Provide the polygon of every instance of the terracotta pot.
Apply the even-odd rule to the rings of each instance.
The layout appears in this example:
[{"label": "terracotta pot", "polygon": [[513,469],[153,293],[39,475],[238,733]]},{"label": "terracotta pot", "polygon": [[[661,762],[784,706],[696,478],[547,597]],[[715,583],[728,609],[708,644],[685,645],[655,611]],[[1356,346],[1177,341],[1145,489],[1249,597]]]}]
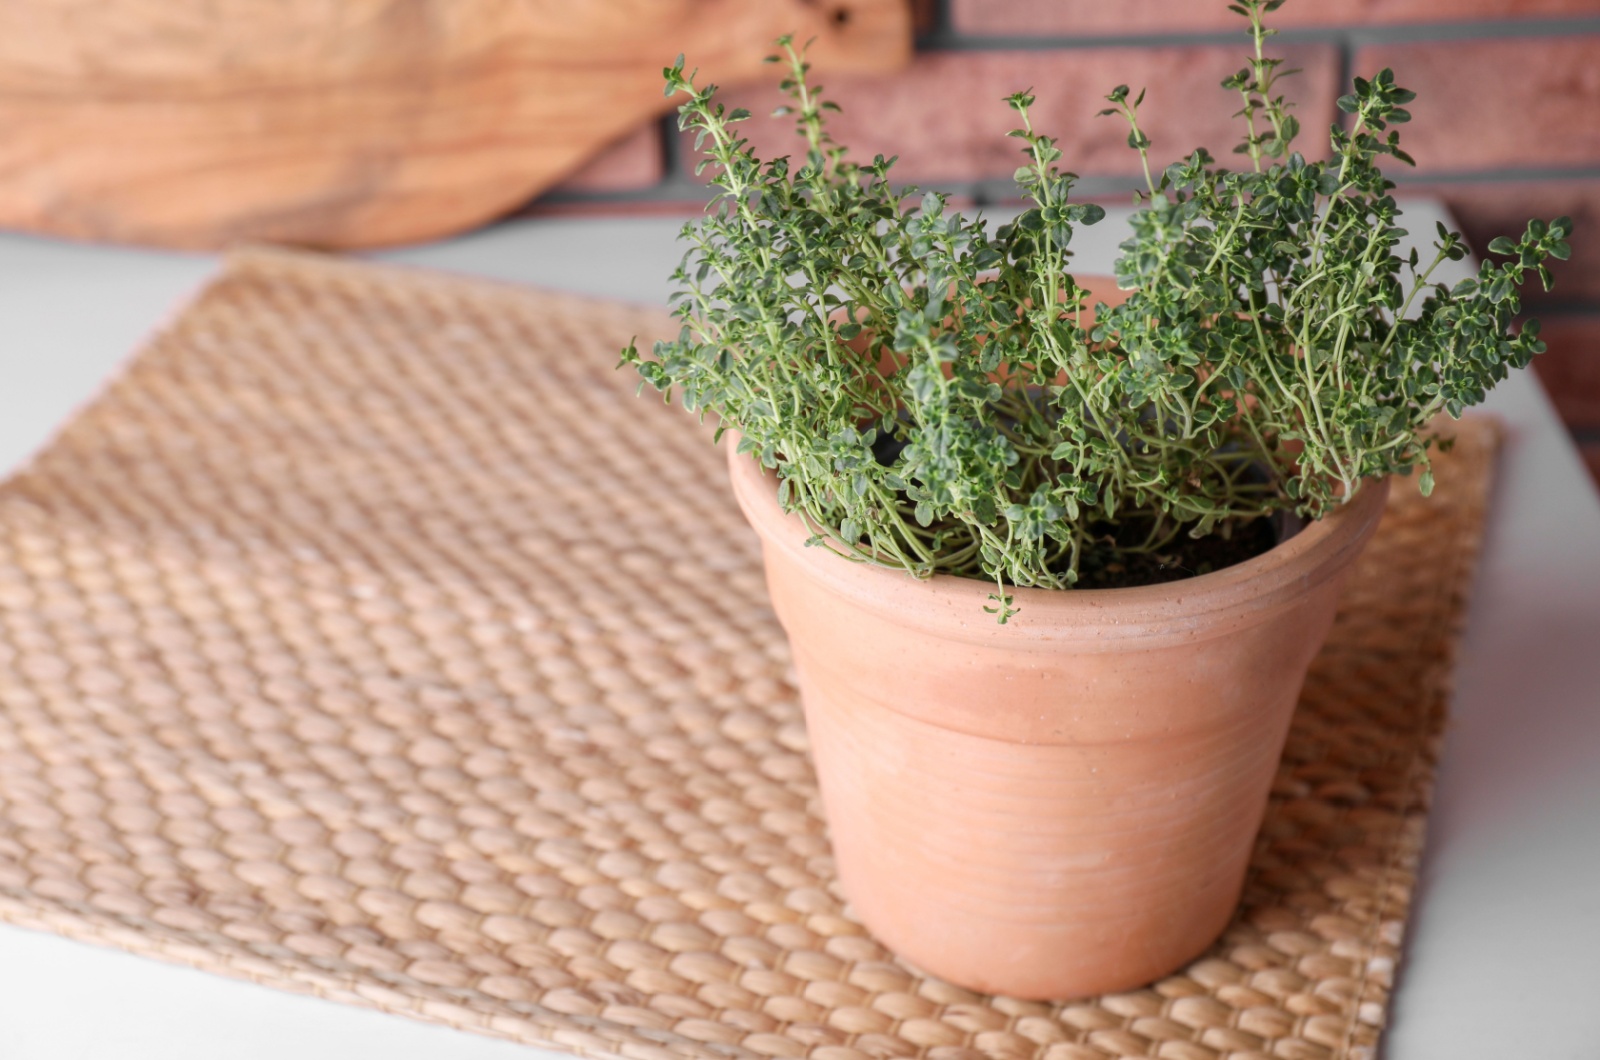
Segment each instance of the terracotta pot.
[{"label": "terracotta pot", "polygon": [[1135,987],[1180,967],[1217,939],[1233,913],[1304,676],[1331,624],[1341,583],[1381,517],[1388,484],[1367,485],[1351,503],[1260,557],[1211,574],[1165,585],[1115,590],[1015,590],[1020,612],[1004,627],[983,611],[992,585],[943,575],[925,581],[805,546],[808,528],[776,503],[776,478],[728,445],[737,500],[761,538],[772,602],[790,640],[841,884],[856,914],[881,942],[923,970],[977,991],[1056,1000]]}]

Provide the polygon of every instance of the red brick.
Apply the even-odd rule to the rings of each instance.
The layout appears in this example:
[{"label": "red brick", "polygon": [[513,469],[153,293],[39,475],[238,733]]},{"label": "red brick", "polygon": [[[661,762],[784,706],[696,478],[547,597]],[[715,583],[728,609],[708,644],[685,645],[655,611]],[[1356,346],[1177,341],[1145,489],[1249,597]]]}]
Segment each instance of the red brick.
[{"label": "red brick", "polygon": [[[1055,34],[1066,36],[1139,34],[1229,30],[1244,24],[1221,0],[1125,0],[1109,3],[1104,0],[952,0],[952,20],[959,31],[976,34]],[[1342,26],[1600,15],[1600,0],[1295,0],[1269,17],[1268,24],[1275,27]]]},{"label": "red brick", "polygon": [[[1031,86],[1038,100],[1033,113],[1034,127],[1060,139],[1064,168],[1083,175],[1134,175],[1140,173],[1137,154],[1126,146],[1127,126],[1117,117],[1096,118],[1105,94],[1120,83],[1149,89],[1140,120],[1153,141],[1152,158],[1159,165],[1184,156],[1201,144],[1225,159],[1240,136],[1237,96],[1220,88],[1219,82],[1239,69],[1243,54],[1240,48],[1221,46],[1118,48],[1060,51],[939,51],[921,54],[909,69],[890,76],[827,78],[824,95],[840,103],[844,112],[831,116],[830,129],[858,158],[869,159],[876,153],[901,157],[895,175],[902,181],[934,182],[1010,177],[1021,162],[1019,141],[1005,137],[1016,116],[1003,101],[1008,94]],[[1299,145],[1309,158],[1327,154],[1326,128],[1332,120],[1339,57],[1332,46],[1300,46],[1282,51],[1304,73],[1283,83],[1306,130]],[[741,128],[762,158],[799,152],[791,120],[767,118],[784,97],[773,87],[728,91],[727,103],[749,108],[755,117]],[[686,142],[686,163],[691,170],[696,158]]]},{"label": "red brick", "polygon": [[1573,255],[1570,261],[1553,263],[1555,287],[1547,296],[1536,283],[1524,292],[1525,303],[1534,307],[1547,302],[1600,301],[1600,179],[1529,182],[1404,185],[1402,195],[1428,194],[1440,197],[1460,222],[1474,249],[1480,253],[1496,235],[1520,236],[1530,218],[1552,219],[1565,214],[1574,220],[1575,232],[1571,240]]},{"label": "red brick", "polygon": [[1387,66],[1394,69],[1397,83],[1419,94],[1409,106],[1414,122],[1400,127],[1403,145],[1419,164],[1416,172],[1466,172],[1510,168],[1595,165],[1600,158],[1600,33],[1565,37],[1389,44],[1358,49],[1351,65],[1356,75],[1368,76]]},{"label": "red brick", "polygon": [[1549,348],[1532,362],[1558,411],[1570,430],[1600,431],[1600,313],[1548,317],[1543,320],[1540,335]]},{"label": "red brick", "polygon": [[651,187],[660,181],[665,171],[658,126],[651,121],[605,148],[553,190],[588,193],[633,190]]}]

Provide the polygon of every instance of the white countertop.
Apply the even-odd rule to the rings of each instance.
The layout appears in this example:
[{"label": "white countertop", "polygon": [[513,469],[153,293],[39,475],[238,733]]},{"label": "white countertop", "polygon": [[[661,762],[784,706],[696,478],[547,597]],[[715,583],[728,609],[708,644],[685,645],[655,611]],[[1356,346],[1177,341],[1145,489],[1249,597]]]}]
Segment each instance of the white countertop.
[{"label": "white countertop", "polygon": [[[1388,1060],[1593,1060],[1600,1055],[1600,500],[1531,372],[1503,384],[1488,405],[1511,425],[1462,656],[1422,873],[1384,1053]],[[186,969],[0,925],[0,1060],[513,1060],[554,1054]],[[76,245],[16,235],[0,235],[0,469],[12,469],[38,448],[142,340],[218,268],[215,257]],[[617,220],[523,220],[448,242],[377,255],[395,261],[660,304],[678,258],[677,219],[638,218]],[[1084,272],[1108,272],[1127,212],[1117,211],[1075,241]],[[1431,233],[1438,207],[1415,201],[1407,211],[1408,229]]]}]

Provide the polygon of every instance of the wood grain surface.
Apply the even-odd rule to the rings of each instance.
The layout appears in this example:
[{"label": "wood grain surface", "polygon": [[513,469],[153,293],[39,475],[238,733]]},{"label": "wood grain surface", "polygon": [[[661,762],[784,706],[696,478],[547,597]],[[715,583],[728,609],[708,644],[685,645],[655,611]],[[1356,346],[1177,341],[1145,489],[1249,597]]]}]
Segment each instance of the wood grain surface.
[{"label": "wood grain surface", "polygon": [[387,245],[443,236],[491,220],[560,180],[600,149],[671,105],[661,93],[660,69],[682,51],[705,77],[720,83],[763,77],[775,36],[813,37],[818,70],[890,69],[910,58],[910,14],[902,0],[31,0],[0,4],[0,226],[86,239],[205,249],[243,241],[270,241],[334,248]]}]

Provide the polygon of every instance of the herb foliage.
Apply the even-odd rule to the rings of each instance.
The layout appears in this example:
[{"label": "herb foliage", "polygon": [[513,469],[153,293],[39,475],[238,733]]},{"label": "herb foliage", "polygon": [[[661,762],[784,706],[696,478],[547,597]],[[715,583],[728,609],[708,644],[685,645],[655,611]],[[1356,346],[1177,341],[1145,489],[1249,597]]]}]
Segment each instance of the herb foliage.
[{"label": "herb foliage", "polygon": [[1315,519],[1352,496],[1364,479],[1416,471],[1428,493],[1429,422],[1441,411],[1455,417],[1542,349],[1536,320],[1513,330],[1521,284],[1533,273],[1549,288],[1548,259],[1566,259],[1571,220],[1531,221],[1520,239],[1496,238],[1477,276],[1448,288],[1429,281],[1438,264],[1466,256],[1464,237],[1440,225],[1430,259],[1400,252],[1399,210],[1378,162],[1387,154],[1409,164],[1396,132],[1413,97],[1386,69],[1338,101],[1349,122],[1330,128],[1331,157],[1310,162],[1292,148],[1300,127],[1279,87],[1284,62],[1266,54],[1264,17],[1283,0],[1241,0],[1253,47],[1243,68],[1221,85],[1239,98],[1246,168],[1224,169],[1203,148],[1158,171],[1139,119],[1145,96],[1118,85],[1101,114],[1125,121],[1148,184],[1115,268],[1121,304],[1090,303],[1069,269],[1073,231],[1103,218],[1102,208],[1070,199],[1076,176],[1061,170],[1058,142],[1032,126],[1030,93],[1009,96],[1025,162],[1014,174],[1029,208],[998,228],[949,209],[945,197],[892,184],[893,159],[854,160],[832,138],[802,50],[780,39],[789,107],[805,147],[798,156],[759,160],[737,130],[749,113],[727,109],[678,62],[663,73],[718,193],[703,219],[683,229],[690,250],[674,276],[681,333],[644,356],[632,345],[622,355],[648,383],[742,435],[739,446],[778,472],[780,503],[810,521],[816,543],[855,560],[993,580],[999,620],[1015,612],[1007,586],[1071,587],[1083,571],[1173,549],[1183,535],[1233,534],[1241,524],[1285,509]]}]

